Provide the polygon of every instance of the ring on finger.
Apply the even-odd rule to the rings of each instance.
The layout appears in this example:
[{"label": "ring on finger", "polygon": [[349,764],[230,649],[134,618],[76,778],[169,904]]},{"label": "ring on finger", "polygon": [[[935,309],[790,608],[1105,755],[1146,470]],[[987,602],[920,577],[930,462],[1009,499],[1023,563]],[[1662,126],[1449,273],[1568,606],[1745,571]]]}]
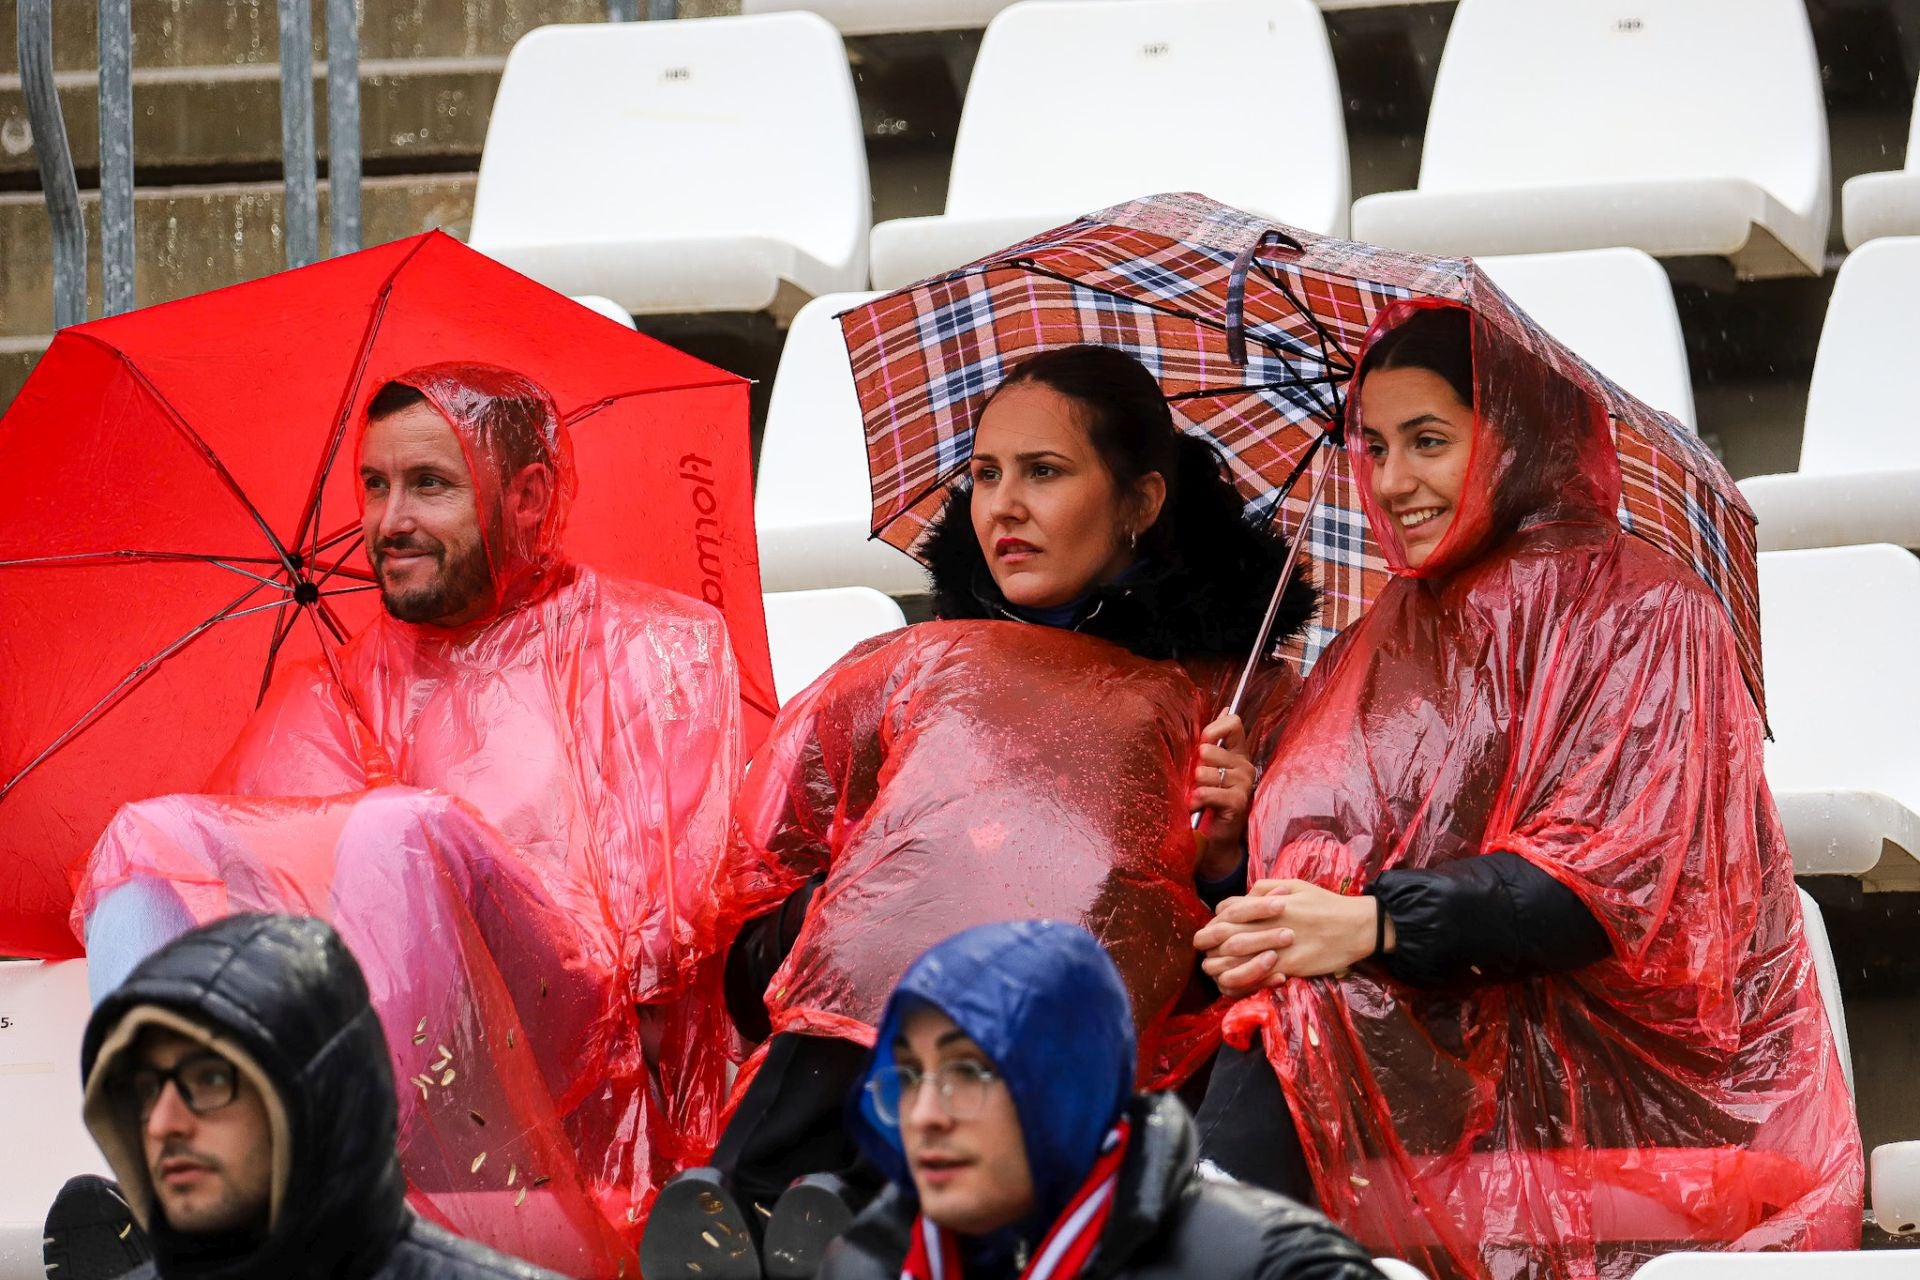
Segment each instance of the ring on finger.
[{"label": "ring on finger", "polygon": [[1217,766],[1218,776],[1218,786],[1225,787],[1227,783],[1228,772],[1225,766]]}]

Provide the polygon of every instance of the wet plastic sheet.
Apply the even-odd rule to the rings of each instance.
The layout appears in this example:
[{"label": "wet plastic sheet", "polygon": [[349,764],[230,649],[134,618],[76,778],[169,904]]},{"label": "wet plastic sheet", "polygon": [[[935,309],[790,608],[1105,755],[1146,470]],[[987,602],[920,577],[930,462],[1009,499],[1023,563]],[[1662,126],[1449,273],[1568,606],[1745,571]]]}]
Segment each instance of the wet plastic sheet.
[{"label": "wet plastic sheet", "polygon": [[[1604,413],[1476,319],[1477,429],[1464,496],[1445,539],[1419,571],[1406,568],[1392,523],[1370,503],[1367,514],[1397,574],[1362,620],[1344,632],[1309,678],[1255,802],[1250,840],[1256,876],[1298,878],[1354,893],[1385,869],[1428,867],[1500,849],[1525,857],[1575,891],[1613,938],[1613,957],[1563,977],[1418,991],[1363,965],[1344,977],[1298,980],[1235,1005],[1226,1022],[1230,1041],[1261,1031],[1300,1130],[1323,1207],[1376,1252],[1408,1258],[1438,1277],[1628,1277],[1650,1256],[1672,1248],[1853,1248],[1859,1237],[1862,1157],[1851,1104],[1804,940],[1790,860],[1762,774],[1762,729],[1723,608],[1695,573],[1619,530],[1619,479]],[[1364,494],[1369,461],[1356,423],[1348,447]]]},{"label": "wet plastic sheet", "polygon": [[[168,881],[199,921],[240,910],[302,911],[332,920],[360,959],[387,1033],[400,1090],[402,1158],[417,1204],[462,1233],[570,1274],[615,1275],[630,1253],[653,1187],[712,1140],[726,1080],[714,939],[700,924],[720,867],[738,763],[738,689],[723,623],[710,607],[661,589],[606,579],[559,556],[562,500],[544,522],[489,544],[490,579],[505,609],[453,631],[377,617],[338,654],[287,667],[201,796],[165,796],[123,808],[95,850],[75,904],[75,928],[101,895],[135,875]],[[498,506],[497,460],[527,388],[484,371],[440,369],[414,379],[458,430],[484,511]],[[547,434],[561,498],[570,489],[564,439],[550,413],[533,413],[532,426]]]},{"label": "wet plastic sheet", "polygon": [[[1202,672],[1203,687],[1175,664],[1147,661],[1103,640],[1035,625],[995,620],[919,624],[859,648],[786,706],[742,785],[738,879],[723,910],[732,927],[770,908],[815,873],[827,876],[793,949],[766,993],[774,1029],[871,1042],[885,1000],[908,965],[932,945],[974,924],[1042,917],[1079,923],[1109,948],[1128,987],[1141,1037],[1142,1078],[1163,1084],[1186,1077],[1217,1041],[1218,1009],[1173,1010],[1196,970],[1190,937],[1207,917],[1192,884],[1197,853],[1185,803],[1200,729],[1216,715],[1234,672]],[[1297,686],[1289,668],[1270,663],[1245,712],[1256,741]]]}]

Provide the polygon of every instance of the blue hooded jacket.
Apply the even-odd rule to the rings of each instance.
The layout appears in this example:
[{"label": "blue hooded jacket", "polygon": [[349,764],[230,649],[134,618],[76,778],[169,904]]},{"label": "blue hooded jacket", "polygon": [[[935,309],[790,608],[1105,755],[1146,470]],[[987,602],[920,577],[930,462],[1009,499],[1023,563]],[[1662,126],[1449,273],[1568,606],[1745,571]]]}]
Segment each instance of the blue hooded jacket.
[{"label": "blue hooded jacket", "polygon": [[[873,1079],[877,1066],[892,1062],[892,1048],[906,1018],[918,1007],[931,1006],[946,1014],[989,1057],[1010,1090],[1021,1126],[1037,1201],[1036,1225],[1043,1231],[1064,1208],[1090,1172],[1102,1142],[1132,1095],[1135,1076],[1135,1032],[1128,996],[1113,962],[1092,935],[1075,925],[1043,920],[982,925],[960,933],[927,951],[908,969],[886,1006],[862,1084]],[[853,1134],[864,1152],[909,1198],[915,1193],[898,1128],[879,1120],[864,1086],[851,1100]]]}]

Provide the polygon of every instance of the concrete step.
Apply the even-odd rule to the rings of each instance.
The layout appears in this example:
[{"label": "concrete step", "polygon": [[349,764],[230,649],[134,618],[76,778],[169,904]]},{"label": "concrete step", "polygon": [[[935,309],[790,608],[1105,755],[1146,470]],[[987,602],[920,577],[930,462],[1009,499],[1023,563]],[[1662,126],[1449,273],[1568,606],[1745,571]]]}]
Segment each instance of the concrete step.
[{"label": "concrete step", "polygon": [[[136,301],[148,305],[263,276],[284,268],[283,192],[278,182],[146,189],[136,191]],[[0,315],[0,339],[34,339],[50,330],[53,304],[51,246],[43,202],[37,192],[0,195]],[[438,227],[463,237],[470,217],[474,179],[473,174],[371,178],[363,186],[363,240],[370,246]],[[90,316],[99,314],[100,278],[97,196],[84,196],[90,251]],[[9,378],[24,356],[17,350],[1,359]],[[326,185],[321,183],[322,245],[326,245]],[[0,384],[0,395],[9,401],[18,383]]]},{"label": "concrete step", "polygon": [[[134,77],[134,158],[142,174],[161,168],[211,170],[278,165],[282,154],[278,65],[268,63],[222,67],[136,69]],[[477,162],[505,56],[484,56],[373,61],[362,64],[362,149],[366,160],[443,164],[451,158]],[[83,171],[98,165],[98,102],[96,73],[88,70],[56,73],[74,164]],[[37,174],[31,129],[18,75],[0,77],[0,174]],[[316,137],[322,158],[327,154],[326,76],[315,74]]]},{"label": "concrete step", "polygon": [[[388,59],[503,56],[527,30],[549,23],[605,21],[607,0],[361,0],[361,58]],[[132,0],[133,53],[136,69],[278,64],[279,55],[277,0]],[[89,0],[53,0],[55,63],[60,70],[90,70],[98,66],[97,6]],[[0,67],[17,70],[17,35],[8,4],[9,20],[0,24]],[[325,0],[311,0],[317,52],[325,57]]]}]

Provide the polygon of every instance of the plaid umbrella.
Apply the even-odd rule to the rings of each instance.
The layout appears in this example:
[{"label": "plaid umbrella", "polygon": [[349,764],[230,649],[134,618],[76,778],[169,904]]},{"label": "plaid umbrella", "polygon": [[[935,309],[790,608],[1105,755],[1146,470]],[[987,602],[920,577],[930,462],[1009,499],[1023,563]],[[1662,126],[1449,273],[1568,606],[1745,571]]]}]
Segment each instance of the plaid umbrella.
[{"label": "plaid umbrella", "polygon": [[[1763,713],[1754,515],[1717,459],[1680,423],[1633,398],[1537,326],[1469,259],[1437,259],[1312,235],[1188,194],[1144,198],[1088,216],[955,271],[875,300],[841,316],[864,420],[873,497],[872,534],[911,554],[971,454],[973,427],[985,397],[1024,357],[1082,341],[1117,346],[1141,360],[1158,378],[1181,428],[1210,440],[1225,458],[1252,521],[1269,522],[1283,511],[1289,531],[1307,518],[1304,552],[1314,560],[1323,601],[1319,618],[1284,654],[1305,672],[1335,634],[1363,613],[1388,577],[1385,560],[1367,527],[1359,491],[1342,450],[1317,448],[1338,422],[1353,359],[1376,316],[1396,300],[1424,296],[1468,307],[1595,398],[1609,411],[1622,474],[1621,527],[1690,567],[1711,587],[1729,615],[1747,682]],[[1323,456],[1319,503],[1297,481],[1318,450]]]}]

